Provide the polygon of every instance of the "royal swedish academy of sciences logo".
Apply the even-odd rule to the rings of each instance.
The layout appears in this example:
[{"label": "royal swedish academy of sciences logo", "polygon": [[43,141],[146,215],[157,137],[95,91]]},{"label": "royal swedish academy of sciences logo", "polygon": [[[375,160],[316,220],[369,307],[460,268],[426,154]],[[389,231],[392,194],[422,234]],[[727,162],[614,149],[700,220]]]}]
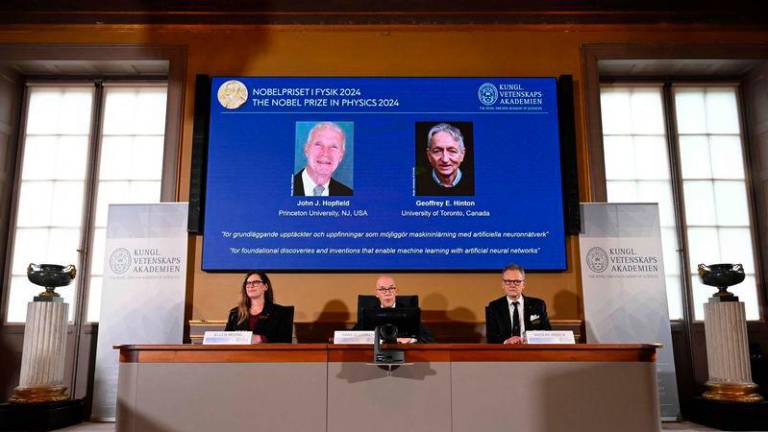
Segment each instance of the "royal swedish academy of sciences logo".
[{"label": "royal swedish academy of sciences logo", "polygon": [[127,249],[123,248],[119,248],[114,250],[110,256],[109,260],[109,264],[112,271],[116,274],[123,274],[127,272],[130,268],[131,262],[131,254]]},{"label": "royal swedish academy of sciences logo", "polygon": [[586,260],[588,268],[592,271],[596,273],[601,273],[605,271],[608,267],[609,259],[608,255],[605,250],[599,247],[592,247],[587,254]]},{"label": "royal swedish academy of sciences logo", "polygon": [[493,105],[498,99],[499,94],[496,86],[491,83],[483,83],[478,89],[478,97],[481,103],[487,106]]}]

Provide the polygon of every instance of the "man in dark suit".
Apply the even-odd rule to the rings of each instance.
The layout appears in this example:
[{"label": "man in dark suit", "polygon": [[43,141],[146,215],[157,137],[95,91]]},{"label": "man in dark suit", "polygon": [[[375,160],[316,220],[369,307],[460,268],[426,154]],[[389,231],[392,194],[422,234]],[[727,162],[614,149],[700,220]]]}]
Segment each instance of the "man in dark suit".
[{"label": "man in dark suit", "polygon": [[[386,275],[382,275],[377,278],[376,284],[375,295],[379,301],[380,308],[386,308],[409,307],[401,302],[397,297],[397,287],[395,281],[391,276]],[[417,338],[397,338],[398,343],[427,343],[434,342],[434,338],[431,332],[421,323],[419,323],[419,334]],[[352,330],[367,330],[361,327],[361,317],[358,317],[358,321]]]},{"label": "man in dark suit", "polygon": [[506,295],[489,303],[486,309],[486,334],[488,343],[520,344],[524,342],[523,338],[524,332],[530,330],[551,330],[551,326],[547,315],[546,306],[543,300],[522,295],[525,285],[525,272],[523,268],[515,264],[510,264],[503,269],[502,278],[502,285]]},{"label": "man in dark suit", "polygon": [[344,131],[336,124],[332,122],[319,122],[311,129],[304,147],[304,152],[307,162],[306,166],[293,176],[293,196],[352,196],[352,189],[331,177],[344,157],[346,139]]}]

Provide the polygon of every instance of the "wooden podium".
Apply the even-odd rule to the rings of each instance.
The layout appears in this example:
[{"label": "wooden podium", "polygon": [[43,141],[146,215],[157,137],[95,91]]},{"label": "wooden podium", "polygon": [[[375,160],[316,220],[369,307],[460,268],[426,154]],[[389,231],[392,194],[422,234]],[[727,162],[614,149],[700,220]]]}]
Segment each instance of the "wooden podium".
[{"label": "wooden podium", "polygon": [[117,416],[117,432],[242,430],[343,432],[438,431],[469,432],[492,431],[660,431],[655,365],[655,345],[526,345],[438,344],[395,346],[389,348],[404,350],[408,364],[389,372],[371,364],[373,354],[371,345],[277,344],[240,346],[165,345],[119,345],[120,357]]}]

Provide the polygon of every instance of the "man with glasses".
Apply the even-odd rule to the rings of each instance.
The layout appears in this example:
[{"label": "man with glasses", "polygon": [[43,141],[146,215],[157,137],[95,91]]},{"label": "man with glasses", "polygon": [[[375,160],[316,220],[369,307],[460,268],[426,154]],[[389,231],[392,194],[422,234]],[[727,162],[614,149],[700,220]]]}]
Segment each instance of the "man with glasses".
[{"label": "man with glasses", "polygon": [[[377,278],[376,282],[375,295],[379,302],[379,307],[385,308],[409,307],[397,299],[397,288],[395,280],[390,275],[382,275]],[[434,338],[430,331],[419,322],[419,333],[418,338],[397,338],[399,343],[426,343],[433,342]],[[361,317],[358,317],[358,322],[352,330],[364,330],[361,326]]]},{"label": "man with glasses", "polygon": [[525,270],[517,264],[509,264],[503,269],[502,278],[502,286],[506,295],[489,303],[486,309],[486,334],[488,343],[519,344],[524,342],[523,336],[527,330],[551,330],[551,326],[547,315],[546,306],[543,300],[522,295],[525,285]]}]

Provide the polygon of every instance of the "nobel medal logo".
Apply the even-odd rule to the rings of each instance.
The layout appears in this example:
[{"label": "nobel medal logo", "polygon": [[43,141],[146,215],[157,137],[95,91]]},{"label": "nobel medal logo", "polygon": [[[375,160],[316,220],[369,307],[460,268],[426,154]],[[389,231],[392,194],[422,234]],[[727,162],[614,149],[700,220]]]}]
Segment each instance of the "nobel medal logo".
[{"label": "nobel medal logo", "polygon": [[230,80],[223,83],[219,88],[217,94],[217,98],[219,102],[224,108],[232,110],[236,109],[243,105],[248,100],[248,91],[246,87],[242,82],[235,80]]},{"label": "nobel medal logo", "polygon": [[124,274],[130,269],[132,260],[130,252],[124,248],[119,248],[114,250],[110,256],[109,260],[109,264],[112,271],[116,274]]},{"label": "nobel medal logo", "polygon": [[590,270],[596,273],[601,273],[607,270],[609,263],[609,259],[608,255],[605,250],[599,247],[593,247],[588,251],[587,256],[587,265]]},{"label": "nobel medal logo", "polygon": [[479,87],[478,92],[478,97],[481,103],[487,106],[493,105],[498,99],[499,93],[495,85],[488,83],[484,83]]}]

